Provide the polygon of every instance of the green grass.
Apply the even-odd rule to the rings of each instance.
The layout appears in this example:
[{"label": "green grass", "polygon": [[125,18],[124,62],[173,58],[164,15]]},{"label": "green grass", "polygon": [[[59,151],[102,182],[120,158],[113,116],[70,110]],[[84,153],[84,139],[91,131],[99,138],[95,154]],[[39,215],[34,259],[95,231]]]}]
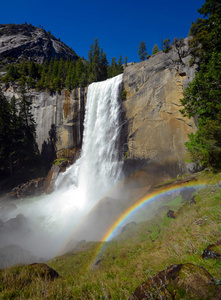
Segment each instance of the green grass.
[{"label": "green grass", "polygon": [[[157,201],[156,206],[151,204],[146,206],[146,220],[144,220],[145,210],[139,214],[142,221],[124,231],[113,240],[107,243],[99,257],[96,256],[101,243],[93,242],[82,242],[79,247],[64,255],[50,260],[47,264],[58,272],[62,277],[51,281],[43,278],[36,272],[30,276],[29,267],[15,267],[0,271],[0,299],[127,299],[136,287],[153,275],[173,264],[185,263],[189,262],[203,267],[210,272],[217,282],[221,282],[221,262],[217,260],[206,260],[202,259],[203,250],[209,245],[221,239],[221,189],[217,186],[209,186],[198,192],[195,199],[197,203],[191,205],[187,202],[182,203],[181,195],[170,199]],[[197,175],[197,180],[203,180],[211,184],[217,184],[221,177],[219,173],[215,174],[207,172],[203,172]],[[169,219],[166,214],[168,207],[176,212],[176,219]],[[100,263],[95,266],[91,263],[95,261],[100,258]]]}]

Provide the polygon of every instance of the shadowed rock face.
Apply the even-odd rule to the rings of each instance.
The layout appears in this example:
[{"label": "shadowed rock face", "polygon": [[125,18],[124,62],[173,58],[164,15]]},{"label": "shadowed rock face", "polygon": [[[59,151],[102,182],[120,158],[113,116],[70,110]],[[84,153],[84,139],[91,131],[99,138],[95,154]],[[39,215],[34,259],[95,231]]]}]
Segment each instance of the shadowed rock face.
[{"label": "shadowed rock face", "polygon": [[[127,152],[126,169],[128,173],[138,165],[137,172],[143,172],[140,177],[146,177],[148,182],[151,182],[153,172],[155,175],[156,183],[174,177],[187,171],[188,166],[185,162],[186,156],[186,148],[184,144],[188,139],[188,135],[195,130],[194,121],[184,118],[180,112],[182,108],[180,101],[183,96],[184,87],[194,78],[195,67],[189,67],[190,56],[188,54],[187,38],[185,41],[186,45],[183,49],[183,55],[182,64],[179,60],[178,54],[174,48],[168,53],[159,52],[146,61],[127,67],[124,72],[123,82],[127,95],[124,105],[127,122],[127,129],[125,130],[127,138]],[[140,184],[146,184],[146,181]]]},{"label": "shadowed rock face", "polygon": [[43,63],[46,59],[49,60],[53,57],[61,58],[62,57],[64,58],[77,59],[78,57],[74,51],[62,42],[49,33],[48,33],[43,29],[30,25],[24,24],[17,25],[11,24],[7,24],[5,25],[0,25],[0,51],[1,63],[10,63],[11,61],[15,61],[19,59],[29,59],[34,61],[38,63]]},{"label": "shadowed rock face", "polygon": [[[40,151],[41,151],[43,143],[48,141],[49,136],[49,132],[54,124],[56,129],[56,148],[58,152],[62,152],[65,149],[77,149],[81,148],[83,136],[83,126],[85,109],[87,88],[76,88],[70,92],[67,90],[62,90],[60,94],[57,92],[53,94],[46,92],[38,92],[30,89],[27,95],[32,103],[32,111],[36,124],[37,143]],[[20,97],[18,85],[10,85],[4,92],[5,96],[10,100],[14,95],[17,99]],[[70,156],[69,153],[64,153],[64,156]]]},{"label": "shadowed rock face", "polygon": [[215,285],[215,282],[212,276],[204,268],[188,263],[186,264],[172,265],[165,270],[160,272],[137,288],[134,293],[130,296],[128,300],[160,299],[220,299],[221,288]]}]

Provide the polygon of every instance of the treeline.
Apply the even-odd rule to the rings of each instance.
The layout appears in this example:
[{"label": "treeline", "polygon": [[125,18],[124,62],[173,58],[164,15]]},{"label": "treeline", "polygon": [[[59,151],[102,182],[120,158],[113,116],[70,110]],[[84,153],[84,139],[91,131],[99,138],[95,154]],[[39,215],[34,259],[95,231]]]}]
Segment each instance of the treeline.
[{"label": "treeline", "polygon": [[210,166],[221,169],[221,4],[219,0],[206,0],[204,5],[197,11],[204,16],[191,25],[190,33],[193,37],[190,43],[190,47],[193,58],[191,63],[198,63],[198,71],[194,79],[185,92],[184,99],[180,101],[184,106],[182,112],[185,116],[197,118],[197,125],[198,129],[196,133],[189,135],[189,141],[185,144],[196,167],[205,168]]},{"label": "treeline", "polygon": [[[53,127],[49,133],[49,139],[45,142],[41,154],[39,151],[36,141],[36,136],[35,121],[31,109],[31,102],[27,94],[25,84],[23,81],[20,86],[20,99],[17,99],[13,96],[10,101],[6,98],[0,88],[0,108],[1,106],[0,115],[0,177],[6,178],[9,174],[18,182],[23,180],[27,180],[36,176],[45,176],[49,168],[51,163],[56,157],[55,149],[56,133]],[[16,174],[16,176],[12,175]]]},{"label": "treeline", "polygon": [[116,58],[113,57],[110,65],[107,59],[106,54],[99,45],[97,39],[95,39],[95,43],[91,45],[87,60],[80,58],[76,61],[72,60],[67,60],[54,58],[49,61],[45,61],[42,65],[31,61],[21,62],[17,64],[8,65],[7,74],[0,80],[5,83],[16,81],[20,82],[25,82],[29,88],[35,88],[41,90],[46,89],[51,92],[55,91],[59,91],[64,88],[71,90],[76,87],[82,86],[86,86],[92,82],[101,81],[119,74],[123,72],[123,66],[122,55],[117,62]]}]

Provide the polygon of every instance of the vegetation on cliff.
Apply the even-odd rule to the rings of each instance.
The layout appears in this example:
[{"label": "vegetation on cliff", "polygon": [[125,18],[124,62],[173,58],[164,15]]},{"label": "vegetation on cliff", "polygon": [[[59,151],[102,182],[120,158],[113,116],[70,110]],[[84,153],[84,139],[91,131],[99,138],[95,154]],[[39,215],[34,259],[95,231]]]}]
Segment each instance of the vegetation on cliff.
[{"label": "vegetation on cliff", "polygon": [[21,82],[20,89],[20,97],[18,100],[13,96],[10,102],[6,98],[0,88],[0,108],[1,106],[0,115],[0,177],[6,178],[10,174],[13,182],[15,184],[26,181],[36,176],[45,175],[50,168],[50,164],[55,158],[52,145],[55,145],[53,130],[51,128],[50,140],[47,145],[43,145],[42,151],[40,155],[36,141],[36,134],[35,123],[31,109],[31,103],[26,90],[24,82]]},{"label": "vegetation on cliff", "polygon": [[198,71],[193,81],[185,91],[184,98],[180,101],[184,105],[183,114],[189,117],[196,117],[198,129],[196,133],[189,136],[190,140],[186,144],[192,159],[195,163],[205,168],[209,166],[220,168],[221,166],[221,33],[221,3],[217,0],[207,0],[205,4],[198,10],[204,17],[204,19],[199,19],[194,23],[193,23],[189,33],[194,37],[190,42],[191,50],[193,56],[192,63],[195,61],[198,65]]},{"label": "vegetation on cliff", "polygon": [[60,91],[64,88],[71,90],[76,87],[82,86],[86,86],[90,83],[105,80],[108,78],[113,77],[123,72],[123,63],[121,55],[117,63],[116,58],[112,58],[110,65],[107,59],[106,54],[99,45],[97,38],[95,38],[94,44],[92,44],[88,53],[88,60],[83,58],[73,59],[66,59],[62,57],[58,59],[57,57],[52,58],[49,60],[45,60],[43,64],[40,64],[31,60],[23,60],[19,62],[7,65],[7,72],[5,76],[1,78],[1,81],[5,83],[14,82],[25,82],[29,88],[35,88],[39,90],[43,90],[45,89],[51,92]]}]

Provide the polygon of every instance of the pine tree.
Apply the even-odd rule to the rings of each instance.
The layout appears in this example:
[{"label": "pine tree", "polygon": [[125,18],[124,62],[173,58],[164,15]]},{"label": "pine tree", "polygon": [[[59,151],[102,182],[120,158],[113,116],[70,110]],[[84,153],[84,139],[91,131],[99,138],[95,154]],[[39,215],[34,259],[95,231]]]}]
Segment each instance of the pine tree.
[{"label": "pine tree", "polygon": [[23,81],[20,86],[20,92],[21,94],[19,106],[19,116],[21,124],[21,128],[23,133],[23,137],[22,146],[21,152],[23,152],[23,161],[30,163],[30,162],[35,160],[37,155],[38,155],[38,149],[35,138],[36,138],[35,120],[31,111],[31,103],[28,98],[26,89],[25,84]]},{"label": "pine tree", "polygon": [[140,61],[144,61],[146,58],[147,54],[147,50],[146,45],[144,41],[141,41],[138,47],[138,54]]},{"label": "pine tree", "polygon": [[152,53],[153,55],[159,52],[159,49],[157,44],[155,44],[153,48]]},{"label": "pine tree", "polygon": [[11,174],[12,172],[12,163],[11,159],[12,149],[11,145],[12,141],[11,132],[11,112],[10,105],[8,101],[1,90],[0,91],[0,108],[1,106],[0,113],[0,160],[1,168],[5,169],[10,168]]}]

